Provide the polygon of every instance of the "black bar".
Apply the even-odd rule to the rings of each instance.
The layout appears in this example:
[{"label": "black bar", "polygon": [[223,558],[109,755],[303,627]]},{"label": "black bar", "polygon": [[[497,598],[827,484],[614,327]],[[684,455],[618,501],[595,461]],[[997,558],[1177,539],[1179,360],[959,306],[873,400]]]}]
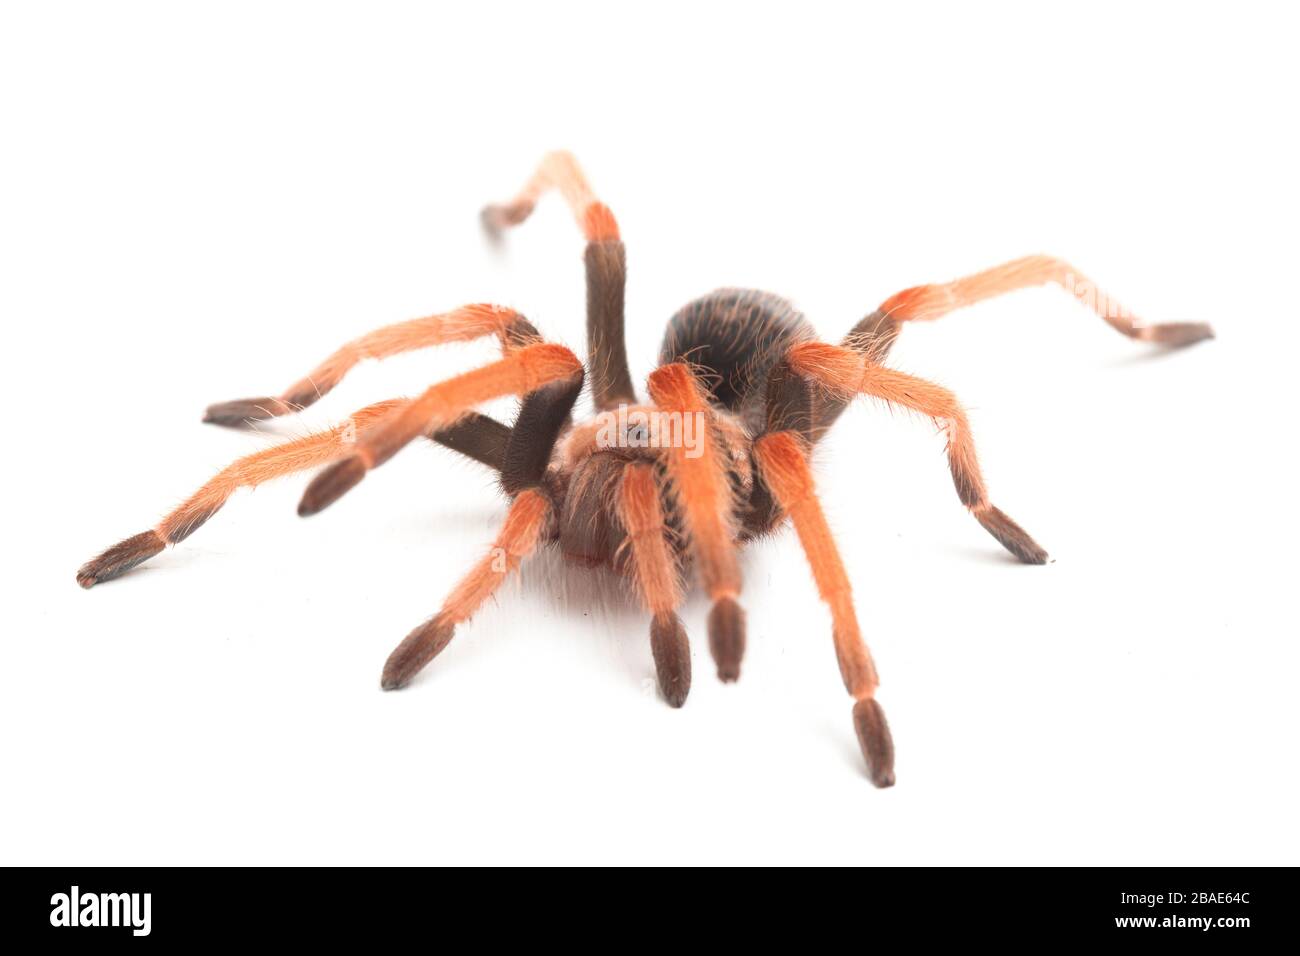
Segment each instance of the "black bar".
[{"label": "black bar", "polygon": [[[530,877],[511,889],[509,874],[453,874],[411,869],[54,869],[8,870],[10,890],[3,898],[3,924],[11,936],[46,944],[77,940],[89,944],[216,943],[392,943],[395,933],[435,945],[448,939],[447,931],[496,946],[516,932],[537,946],[595,943],[614,950],[648,944],[644,935],[663,936],[652,915],[665,912],[620,880],[617,889],[594,889],[582,874],[540,882]],[[901,940],[917,944],[948,940],[969,945],[1006,942],[1206,945],[1231,950],[1294,939],[1298,926],[1293,869],[1006,869],[882,869],[823,875],[814,882],[785,874],[759,879],[730,878],[696,890],[697,876],[683,876],[681,888],[659,884],[685,904],[693,898],[700,913],[722,913],[742,938],[755,931],[830,940],[844,933],[869,948]],[[91,910],[119,926],[71,926],[68,914],[75,885],[83,923]],[[723,885],[731,887],[728,902],[717,899]]]}]

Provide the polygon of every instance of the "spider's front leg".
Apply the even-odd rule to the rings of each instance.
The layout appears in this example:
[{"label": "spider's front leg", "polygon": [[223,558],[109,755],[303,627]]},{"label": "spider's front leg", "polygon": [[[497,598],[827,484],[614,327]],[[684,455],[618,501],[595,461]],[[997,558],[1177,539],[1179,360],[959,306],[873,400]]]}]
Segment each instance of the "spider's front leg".
[{"label": "spider's front leg", "polygon": [[552,518],[553,508],[550,498],[539,488],[531,488],[521,493],[513,502],[500,532],[488,552],[452,591],[437,614],[413,630],[390,655],[383,669],[381,685],[385,691],[402,688],[451,642],[457,625],[468,620],[495,591],[509,574],[518,569],[523,560],[532,554],[544,539],[544,533]]},{"label": "spider's front leg", "polygon": [[660,690],[671,707],[682,707],[690,689],[691,671],[689,640],[677,612],[681,594],[676,567],[669,547],[658,485],[655,480],[653,466],[645,463],[633,462],[624,466],[619,486],[618,513],[630,546],[632,569],[645,607],[652,614],[651,644]]},{"label": "spider's front leg", "polygon": [[712,602],[708,622],[709,642],[719,678],[725,682],[738,680],[745,642],[745,615],[737,599],[741,589],[734,504],[705,393],[688,366],[676,363],[660,367],[649,378],[649,392],[661,412],[682,416],[683,429],[690,418],[697,444],[688,448],[684,442],[673,442],[663,452],[673,495],[682,515],[692,556],[705,589]]},{"label": "spider's front leg", "polygon": [[580,364],[576,373],[527,393],[503,454],[502,488],[514,498],[503,526],[487,555],[463,578],[434,616],[413,630],[390,655],[383,670],[381,685],[386,691],[402,688],[449,644],[458,625],[467,621],[508,576],[545,541],[556,510],[554,502],[544,483],[556,439],[565,426],[584,381]]}]

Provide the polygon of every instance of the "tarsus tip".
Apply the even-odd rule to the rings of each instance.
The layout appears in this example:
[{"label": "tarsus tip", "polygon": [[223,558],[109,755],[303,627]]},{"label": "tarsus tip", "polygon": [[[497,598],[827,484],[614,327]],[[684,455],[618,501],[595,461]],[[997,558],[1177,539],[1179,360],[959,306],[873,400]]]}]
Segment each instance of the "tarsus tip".
[{"label": "tarsus tip", "polygon": [[710,649],[716,664],[719,679],[725,683],[735,682],[739,679],[741,662],[745,646],[745,613],[733,597],[727,596],[715,601],[710,611],[707,623]]},{"label": "tarsus tip", "polygon": [[156,531],[150,530],[125,539],[84,564],[76,573],[77,583],[84,589],[88,589],[100,583],[116,578],[164,550],[166,542]]},{"label": "tarsus tip", "polygon": [[491,242],[500,244],[504,233],[500,207],[493,205],[489,205],[482,208],[480,212],[480,220],[484,233]]},{"label": "tarsus tip", "polygon": [[380,682],[381,688],[386,691],[401,689],[411,682],[416,674],[444,649],[454,635],[454,623],[444,621],[440,615],[436,615],[431,619],[416,627],[393,651],[385,663]]},{"label": "tarsus tip", "polygon": [[685,629],[676,613],[668,612],[654,616],[651,626],[651,644],[659,688],[666,702],[673,708],[679,708],[684,705],[688,695],[691,681],[691,666],[689,642]]},{"label": "tarsus tip", "polygon": [[353,455],[330,466],[319,473],[308,486],[299,502],[297,512],[300,517],[307,517],[318,513],[336,501],[363,479],[367,470],[365,463],[358,456]]},{"label": "tarsus tip", "polygon": [[272,397],[241,399],[217,403],[208,406],[203,415],[202,422],[227,427],[240,427],[251,421],[258,421],[276,417],[286,411],[285,404],[282,400]]},{"label": "tarsus tip", "polygon": [[853,718],[855,730],[871,781],[878,788],[892,787],[896,781],[894,769],[894,747],[890,730],[882,708],[873,697],[858,700],[853,707]]},{"label": "tarsus tip", "polygon": [[1202,341],[1217,338],[1213,329],[1208,323],[1190,322],[1173,322],[1143,327],[1138,335],[1147,341],[1170,348],[1179,348]]},{"label": "tarsus tip", "polygon": [[973,509],[973,514],[982,526],[1015,557],[1024,564],[1037,565],[1046,564],[1049,558],[1048,552],[1031,537],[1026,531],[1007,515],[995,506],[987,505]]}]

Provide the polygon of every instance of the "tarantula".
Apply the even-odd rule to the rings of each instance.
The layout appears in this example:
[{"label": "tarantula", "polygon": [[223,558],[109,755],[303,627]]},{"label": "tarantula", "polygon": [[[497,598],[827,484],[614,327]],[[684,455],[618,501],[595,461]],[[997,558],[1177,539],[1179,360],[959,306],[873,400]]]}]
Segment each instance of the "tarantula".
[{"label": "tarantula", "polygon": [[[412,631],[388,657],[380,684],[387,690],[403,687],[450,643],[454,633],[524,560],[544,545],[557,544],[565,557],[584,566],[609,566],[633,579],[651,620],[650,639],[660,692],[674,708],[684,704],[692,678],[688,637],[678,614],[684,574],[694,571],[712,603],[707,625],[710,651],[722,681],[737,680],[746,638],[737,552],[742,543],[792,522],[831,618],[833,643],[870,778],[878,787],[893,785],[893,742],[876,694],[878,677],[855,615],[849,579],[817,497],[808,453],[854,397],[864,394],[933,419],[946,435],[948,461],[959,500],[985,529],[1022,563],[1043,564],[1047,553],[988,497],[965,413],[955,396],[941,386],[882,365],[901,328],[1016,289],[1052,282],[1074,292],[1116,330],[1135,340],[1180,347],[1214,335],[1199,323],[1140,324],[1060,260],[1036,254],[948,283],[913,287],[894,295],[855,325],[838,346],[818,342],[809,321],[785,299],[759,290],[722,289],[691,302],[672,317],[648,389],[651,404],[637,404],[624,344],[625,250],[614,215],[595,195],[571,154],[551,153],[513,201],[484,208],[481,221],[492,238],[527,219],[542,193],[557,188],[573,212],[586,239],[587,365],[563,345],[546,343],[524,316],[509,308],[478,304],[381,328],[345,345],[279,396],[225,402],[208,407],[204,421],[229,426],[295,413],[333,389],[356,363],[443,343],[496,335],[503,358],[432,386],[415,399],[395,399],[363,408],[338,427],[245,456],[223,470],[153,528],[123,541],[82,566],[76,578],[84,588],[112,579],[186,538],[217,512],[236,489],[322,465],[297,509],[302,516],[321,512],[416,437],[425,436],[497,471],[510,507],[491,551],[458,583],[437,613]],[[512,427],[472,410],[482,402],[511,394],[522,400]],[[588,376],[596,417],[575,424],[570,415]]]}]

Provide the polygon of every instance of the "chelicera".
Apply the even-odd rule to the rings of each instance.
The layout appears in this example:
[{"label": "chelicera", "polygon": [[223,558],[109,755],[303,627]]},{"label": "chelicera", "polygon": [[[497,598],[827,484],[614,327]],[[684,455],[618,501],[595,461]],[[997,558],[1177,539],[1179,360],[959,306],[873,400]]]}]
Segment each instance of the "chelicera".
[{"label": "chelicera", "polygon": [[[219,510],[238,488],[318,467],[298,507],[303,516],[322,511],[415,438],[426,437],[496,470],[510,507],[491,550],[453,589],[438,612],[411,632],[392,652],[382,672],[383,689],[400,689],[448,645],[455,632],[526,558],[551,545],[582,565],[611,567],[632,579],[649,615],[652,652],[663,697],[674,707],[684,704],[692,678],[688,637],[678,613],[686,577],[695,577],[709,597],[708,644],[721,681],[737,680],[746,641],[737,550],[749,540],[792,522],[832,621],[833,643],[869,776],[878,787],[894,783],[892,738],[876,694],[878,678],[855,614],[850,582],[817,496],[808,454],[852,399],[862,394],[930,418],[943,429],[956,495],[979,523],[1020,562],[1043,564],[1047,553],[988,497],[965,412],[954,395],[939,385],[890,369],[883,363],[903,326],[1024,287],[1054,282],[1073,292],[1116,330],[1139,341],[1175,348],[1213,336],[1209,326],[1196,323],[1141,324],[1060,260],[1038,254],[950,282],[905,289],[860,320],[837,345],[819,342],[808,320],[783,298],[755,290],[723,289],[694,300],[672,317],[642,404],[629,374],[624,338],[625,249],[613,214],[595,196],[572,155],[554,152],[512,202],[485,208],[482,221],[492,237],[526,220],[543,192],[556,188],[568,203],[586,239],[587,362],[563,346],[546,342],[521,313],[493,305],[472,305],[378,329],[345,345],[277,397],[238,400],[210,406],[204,420],[231,426],[295,413],[333,389],[356,363],[444,343],[496,336],[502,359],[439,383],[413,399],[396,399],[365,407],[334,429],[283,443],[235,461],[149,530],[122,541],[81,567],[76,578],[84,588],[112,579],[188,537]],[[474,410],[484,401],[513,394],[521,403],[510,427]],[[586,383],[596,415],[575,423],[571,412]]]}]

